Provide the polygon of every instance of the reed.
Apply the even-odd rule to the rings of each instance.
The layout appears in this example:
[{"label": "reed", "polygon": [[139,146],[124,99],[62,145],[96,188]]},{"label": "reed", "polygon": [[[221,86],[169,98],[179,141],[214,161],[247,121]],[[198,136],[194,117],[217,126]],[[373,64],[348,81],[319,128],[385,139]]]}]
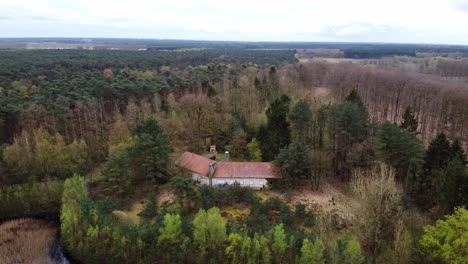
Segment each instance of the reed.
[{"label": "reed", "polygon": [[49,256],[49,253],[57,234],[57,228],[42,220],[27,218],[12,220],[0,225],[0,263],[29,263],[40,264],[53,263]]}]

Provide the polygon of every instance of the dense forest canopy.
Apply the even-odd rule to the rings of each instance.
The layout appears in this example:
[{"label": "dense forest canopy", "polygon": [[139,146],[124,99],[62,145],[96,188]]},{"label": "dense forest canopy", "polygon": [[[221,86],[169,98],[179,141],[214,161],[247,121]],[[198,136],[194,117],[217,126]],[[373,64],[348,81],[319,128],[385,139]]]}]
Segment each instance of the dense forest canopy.
[{"label": "dense forest canopy", "polygon": [[[126,40],[98,39],[94,44],[104,45],[94,50],[78,49],[0,49],[0,215],[0,220],[29,216],[59,215],[60,237],[68,257],[79,263],[203,263],[388,263],[466,263],[466,225],[468,198],[468,174],[466,149],[468,140],[468,81],[464,72],[466,47],[398,44],[318,43],[262,43]],[[184,151],[206,155],[213,145],[218,149],[215,159],[223,160],[226,150],[231,161],[271,162],[282,175],[282,179],[271,179],[263,190],[253,190],[239,185],[209,186],[197,184],[174,163]],[[41,39],[40,43],[84,44],[76,39]],[[121,45],[122,50],[109,50],[106,45]],[[317,49],[311,52],[298,49]]]}]

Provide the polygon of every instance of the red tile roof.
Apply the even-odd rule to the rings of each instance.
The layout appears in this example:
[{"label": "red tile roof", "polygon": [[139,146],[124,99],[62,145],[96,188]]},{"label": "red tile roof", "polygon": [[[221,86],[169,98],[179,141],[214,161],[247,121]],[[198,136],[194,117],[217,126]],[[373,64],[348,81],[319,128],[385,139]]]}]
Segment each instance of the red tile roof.
[{"label": "red tile roof", "polygon": [[208,176],[209,170],[209,165],[214,161],[210,159],[204,157],[190,152],[184,152],[182,156],[176,161],[176,165],[183,168],[196,173],[206,176]]},{"label": "red tile roof", "polygon": [[216,167],[213,177],[216,178],[281,178],[281,175],[278,167],[277,167],[270,162],[219,162]]},{"label": "red tile roof", "polygon": [[[216,178],[281,178],[281,174],[279,168],[274,165],[270,162],[217,162],[213,177]],[[193,172],[206,176],[209,174],[209,165],[214,161],[204,157],[190,152],[186,152],[175,162],[178,166]]]}]

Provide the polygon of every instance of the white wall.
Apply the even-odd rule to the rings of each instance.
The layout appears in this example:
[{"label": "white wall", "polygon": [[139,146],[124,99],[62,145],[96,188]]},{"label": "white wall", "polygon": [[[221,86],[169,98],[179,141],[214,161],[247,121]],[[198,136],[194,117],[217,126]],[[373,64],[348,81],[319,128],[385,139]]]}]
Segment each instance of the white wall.
[{"label": "white wall", "polygon": [[229,184],[227,185],[232,185],[236,182],[240,184],[240,186],[245,187],[249,187],[258,189],[266,186],[267,182],[267,180],[259,178],[228,178],[230,179],[222,178],[213,178],[213,186],[220,185]]},{"label": "white wall", "polygon": [[200,183],[200,184],[209,185],[209,181],[208,177],[195,173],[192,173],[192,180],[193,180]]},{"label": "white wall", "polygon": [[[228,185],[232,185],[236,182],[240,184],[240,186],[244,187],[248,187],[258,189],[265,187],[267,184],[267,180],[262,178],[213,178],[212,181],[213,186],[228,184]],[[209,178],[205,176],[196,173],[192,173],[192,180],[204,185],[209,185]]]}]

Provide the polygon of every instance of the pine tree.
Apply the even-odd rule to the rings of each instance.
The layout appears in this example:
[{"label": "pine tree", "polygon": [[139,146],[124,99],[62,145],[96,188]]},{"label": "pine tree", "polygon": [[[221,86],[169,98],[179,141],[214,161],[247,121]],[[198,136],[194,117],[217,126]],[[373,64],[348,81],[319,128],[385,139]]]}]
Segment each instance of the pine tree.
[{"label": "pine tree", "polygon": [[444,133],[441,133],[431,142],[426,152],[424,160],[424,168],[425,172],[430,173],[434,170],[445,168],[448,164],[450,160],[451,154],[451,146],[449,141]]},{"label": "pine tree", "polygon": [[412,109],[409,105],[408,108],[407,106],[403,115],[403,120],[400,126],[401,129],[414,134],[416,131],[418,127],[418,123],[417,119],[416,119]]},{"label": "pine tree", "polygon": [[289,115],[289,119],[291,122],[292,133],[292,137],[293,141],[302,142],[308,144],[309,142],[309,136],[312,119],[312,114],[310,110],[309,106],[306,101],[300,99],[292,109]]},{"label": "pine tree", "polygon": [[266,113],[268,120],[266,126],[261,126],[258,133],[257,138],[259,140],[262,153],[262,157],[264,161],[269,161],[273,160],[282,147],[289,145],[290,141],[290,125],[287,118],[289,112],[289,108],[290,98],[284,94],[282,97],[275,100],[270,106],[267,110]]},{"label": "pine tree", "polygon": [[434,174],[436,171],[445,169],[450,161],[450,143],[446,137],[445,134],[441,133],[431,142],[426,152],[424,159],[424,164],[422,173],[420,173],[417,181],[415,199],[416,197],[416,203],[423,209],[427,209],[431,208],[434,204],[434,195],[435,191],[434,184],[435,179]]},{"label": "pine tree", "polygon": [[353,103],[362,108],[364,108],[364,105],[362,100],[358,92],[354,89],[353,88],[347,96],[346,96],[344,101],[347,101]]},{"label": "pine tree", "polygon": [[377,134],[377,149],[383,160],[388,164],[395,168],[397,178],[404,183],[404,186],[408,191],[414,183],[414,177],[420,170],[423,160],[423,147],[416,137],[405,131],[401,131],[396,125],[389,123],[384,123],[379,128]]},{"label": "pine tree", "polygon": [[462,164],[466,166],[468,163],[467,156],[462,146],[462,144],[460,140],[459,139],[455,139],[452,143],[450,151],[450,158],[451,160],[458,159],[462,162]]},{"label": "pine tree", "polygon": [[282,170],[285,175],[286,176],[284,180],[288,183],[297,183],[301,179],[309,179],[312,174],[312,164],[309,155],[307,147],[303,144],[299,143],[291,143],[290,145],[282,149],[274,161],[275,165],[279,166]]},{"label": "pine tree", "polygon": [[460,159],[456,158],[449,162],[446,168],[438,170],[434,172],[434,182],[436,193],[437,202],[440,204],[442,209],[444,213],[451,213],[454,208],[458,206],[468,206],[468,170],[465,166]]},{"label": "pine tree", "polygon": [[136,127],[134,135],[135,137],[135,144],[130,150],[130,155],[132,159],[132,164],[134,168],[138,173],[141,178],[167,180],[167,169],[169,162],[169,155],[172,151],[172,148],[157,121],[153,118],[149,118],[149,119],[140,124]]}]

